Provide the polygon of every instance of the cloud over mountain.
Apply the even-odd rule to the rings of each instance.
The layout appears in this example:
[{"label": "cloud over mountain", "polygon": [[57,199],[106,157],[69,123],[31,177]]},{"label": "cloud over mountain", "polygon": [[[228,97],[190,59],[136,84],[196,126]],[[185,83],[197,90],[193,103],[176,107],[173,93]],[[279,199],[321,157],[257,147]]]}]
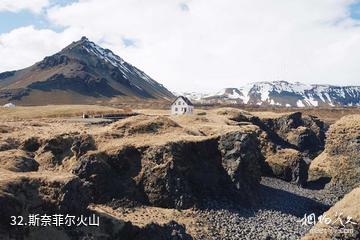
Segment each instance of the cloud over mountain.
[{"label": "cloud over mountain", "polygon": [[[9,33],[0,35],[0,53],[6,59],[15,53],[14,47],[29,58],[35,58],[28,49],[34,41],[40,44],[51,45],[38,53],[38,60],[47,55],[54,52],[80,36],[85,35],[127,59],[161,81],[171,89],[178,91],[201,90],[215,90],[225,86],[238,86],[255,81],[269,81],[281,79],[311,83],[355,85],[359,81],[360,73],[357,64],[360,60],[360,34],[359,21],[351,17],[349,6],[357,1],[345,0],[321,0],[317,1],[305,0],[286,1],[282,0],[256,0],[248,1],[226,0],[168,1],[164,0],[144,1],[136,0],[108,1],[88,0],[75,2],[64,6],[54,5],[46,9],[46,17],[50,25],[62,29],[53,32],[56,37],[52,37],[50,42],[43,29],[33,29],[22,39],[22,43],[12,44],[3,40],[17,34],[16,30]],[[8,63],[0,58],[0,71],[27,66],[34,60],[20,60]],[[136,44],[129,44],[129,38]]]}]

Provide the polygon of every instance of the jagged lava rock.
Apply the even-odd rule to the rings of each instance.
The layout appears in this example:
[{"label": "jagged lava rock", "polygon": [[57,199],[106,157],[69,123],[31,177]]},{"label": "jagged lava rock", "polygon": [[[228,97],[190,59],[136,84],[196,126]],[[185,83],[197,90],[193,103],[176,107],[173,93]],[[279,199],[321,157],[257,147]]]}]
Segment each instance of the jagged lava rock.
[{"label": "jagged lava rock", "polygon": [[282,114],[278,117],[274,117],[270,118],[264,117],[260,119],[260,123],[258,125],[265,131],[269,132],[269,130],[273,132],[290,145],[286,146],[287,147],[291,146],[302,152],[305,151],[309,152],[311,154],[315,154],[323,149],[324,143],[324,136],[327,126],[323,122],[318,119],[314,117],[303,117],[301,112],[296,112],[289,114]]},{"label": "jagged lava rock", "polygon": [[324,146],[325,134],[328,127],[327,125],[316,117],[312,116],[302,116],[302,112],[287,113],[283,113],[257,112],[251,113],[244,111],[231,110],[230,113],[229,119],[238,122],[250,122],[260,127],[261,130],[265,131],[268,135],[268,137],[273,143],[282,147],[293,148],[303,152],[307,152],[310,157],[316,156],[317,153],[322,150]]},{"label": "jagged lava rock", "polygon": [[263,175],[269,175],[277,177],[286,181],[290,181],[302,185],[307,181],[307,176],[308,166],[310,161],[309,157],[314,157],[323,146],[325,127],[324,123],[315,117],[310,116],[302,117],[301,112],[281,114],[267,113],[266,112],[253,114],[244,111],[232,109],[227,111],[220,111],[220,114],[228,114],[230,120],[240,123],[245,122],[250,122],[256,125],[260,128],[257,132],[259,143],[261,149],[262,157],[265,161],[261,161]]},{"label": "jagged lava rock", "polygon": [[218,138],[213,138],[200,141],[184,141],[169,143],[163,146],[158,146],[148,149],[144,157],[144,174],[141,181],[150,203],[156,206],[171,208],[188,208],[199,202],[204,198],[212,196],[224,194],[226,183],[226,174],[224,169],[222,168],[221,155],[218,149]]},{"label": "jagged lava rock", "polygon": [[[252,133],[230,132],[220,137],[219,146],[222,156],[222,164],[234,185],[236,192],[242,192],[238,197],[243,197],[245,202],[251,199],[256,203],[256,195],[254,190],[257,186],[261,179],[261,167],[263,159],[259,147],[259,141],[256,133]],[[244,196],[244,192],[248,194],[248,196]]]},{"label": "jagged lava rock", "polygon": [[271,169],[272,174],[277,177],[284,180],[289,182],[293,182],[297,183],[301,185],[307,182],[307,178],[308,164],[303,158],[300,152],[294,149],[286,148],[288,149],[281,149],[266,158],[266,163]]},{"label": "jagged lava rock", "polygon": [[124,146],[115,153],[110,154],[99,151],[90,152],[80,157],[78,163],[73,168],[73,173],[88,182],[92,193],[92,198],[94,202],[103,203],[107,202],[113,199],[118,199],[127,198],[134,201],[145,202],[144,198],[142,194],[138,189],[134,179],[140,174],[141,166],[141,156],[139,150],[131,146]]},{"label": "jagged lava rock", "polygon": [[205,137],[195,140],[181,140],[158,145],[130,146],[123,146],[115,151],[108,152],[100,151],[89,152],[81,157],[73,169],[73,173],[88,182],[92,188],[94,201],[103,203],[113,199],[128,199],[155,206],[171,208],[188,208],[201,203],[203,199],[207,198],[227,196],[236,198],[244,203],[249,204],[256,202],[255,193],[261,177],[261,154],[258,145],[256,134],[243,133],[239,130],[219,136]]}]

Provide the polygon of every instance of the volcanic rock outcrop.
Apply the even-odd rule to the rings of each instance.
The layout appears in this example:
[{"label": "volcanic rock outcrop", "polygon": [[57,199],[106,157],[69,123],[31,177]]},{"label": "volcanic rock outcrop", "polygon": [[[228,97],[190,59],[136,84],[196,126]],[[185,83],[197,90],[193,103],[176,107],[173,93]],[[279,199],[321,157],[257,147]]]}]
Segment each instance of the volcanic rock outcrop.
[{"label": "volcanic rock outcrop", "polygon": [[88,206],[89,198],[88,192],[78,177],[68,174],[41,173],[19,174],[15,174],[9,171],[0,169],[0,206],[1,204],[0,213],[1,217],[0,224],[0,229],[7,229],[11,232],[17,229],[15,226],[8,226],[11,221],[11,216],[22,216],[25,218],[34,213],[41,214],[62,214],[71,213],[75,215],[84,212]]},{"label": "volcanic rock outcrop", "polygon": [[[40,124],[19,122],[26,132],[19,128],[15,120],[1,127],[0,143],[4,146],[0,149],[0,215],[5,217],[0,226],[0,238],[10,231],[15,236],[36,238],[44,233],[42,229],[18,228],[9,229],[9,217],[13,215],[26,215],[30,213],[59,213],[84,214],[95,213],[100,215],[102,223],[97,232],[88,228],[74,229],[48,228],[46,234],[60,235],[65,239],[76,239],[102,236],[107,239],[191,239],[182,223],[187,224],[181,217],[176,219],[180,224],[166,220],[158,224],[140,223],[135,219],[129,219],[132,223],[125,222],[115,214],[125,209],[137,208],[170,210],[185,214],[194,209],[216,212],[216,202],[224,200],[245,209],[259,209],[265,198],[260,193],[268,192],[297,199],[304,199],[290,195],[282,190],[276,191],[260,183],[261,178],[268,175],[301,185],[307,183],[309,161],[322,150],[325,137],[326,125],[317,118],[296,113],[251,113],[235,109],[208,110],[206,115],[179,116],[145,115],[131,116],[113,123],[88,124],[67,119],[39,119]],[[315,159],[315,164],[321,156],[331,157],[324,161],[324,169],[322,164],[310,169],[311,180],[326,177],[332,178],[332,185],[354,187],[359,181],[357,173],[359,142],[358,116],[351,116],[331,126],[324,152]],[[286,183],[286,187],[312,191]],[[335,169],[341,169],[345,173],[337,173]],[[284,182],[273,178],[262,178],[269,179]],[[224,212],[232,210],[223,208]],[[194,233],[190,227],[189,232]]]},{"label": "volcanic rock outcrop", "polygon": [[225,195],[231,195],[239,190],[244,204],[256,200],[251,198],[255,195],[256,187],[259,183],[261,174],[260,159],[261,155],[257,145],[257,136],[239,132],[234,132],[218,137],[206,138],[195,141],[188,140],[173,142],[158,146],[126,146],[115,153],[95,152],[90,152],[80,158],[78,164],[73,168],[73,173],[88,182],[93,188],[93,195],[96,202],[106,202],[113,198],[118,199],[126,198],[155,206],[171,208],[188,208],[196,204],[200,204],[203,199],[211,197],[219,197]]},{"label": "volcanic rock outcrop", "polygon": [[79,158],[78,162],[74,167],[72,171],[74,174],[78,176],[89,184],[91,191],[92,201],[100,203],[105,203],[110,201],[113,199],[118,199],[127,198],[133,201],[137,201],[141,202],[144,198],[142,193],[137,189],[136,184],[133,178],[139,174],[141,169],[140,160],[140,154],[136,148],[129,146],[131,147],[126,146],[111,155],[104,152],[90,152]]},{"label": "volcanic rock outcrop", "polygon": [[267,132],[272,140],[277,144],[283,147],[290,147],[309,154],[309,158],[313,156],[323,149],[325,133],[327,128],[324,123],[315,117],[309,116],[303,117],[301,112],[296,112],[291,114],[283,114],[277,117],[262,117],[258,119],[254,118],[252,122],[257,125],[263,130]]},{"label": "volcanic rock outcrop", "polygon": [[[220,137],[219,146],[222,156],[222,164],[224,168],[229,176],[235,190],[234,193],[237,197],[246,201],[246,198],[252,199],[255,203],[258,199],[255,189],[260,181],[261,177],[261,167],[264,160],[259,149],[259,141],[256,133],[228,132],[230,133],[225,134]],[[244,194],[245,191],[248,194]]]},{"label": "volcanic rock outcrop", "polygon": [[264,175],[272,175],[287,181],[291,181],[302,185],[306,183],[307,179],[308,166],[311,160],[310,159],[315,157],[323,148],[327,126],[317,118],[312,116],[304,116],[299,112],[285,114],[263,113],[256,114],[234,109],[224,109],[217,112],[221,115],[227,115],[230,120],[235,122],[239,125],[250,123],[260,127],[257,132],[264,161],[262,165],[262,170]]},{"label": "volcanic rock outcrop", "polygon": [[272,173],[277,177],[286,181],[290,181],[295,182],[300,184],[304,184],[306,182],[307,178],[308,163],[304,161],[302,156],[300,152],[294,149],[287,148],[285,149],[280,149],[275,153],[270,155],[266,158],[266,162],[270,168]]},{"label": "volcanic rock outcrop", "polygon": [[331,181],[328,187],[338,190],[340,196],[343,194],[348,192],[359,185],[360,181],[360,115],[349,115],[342,118],[331,126],[327,134],[325,149],[319,156],[312,161],[309,170],[309,176],[310,180],[314,181],[326,178],[331,178]]}]

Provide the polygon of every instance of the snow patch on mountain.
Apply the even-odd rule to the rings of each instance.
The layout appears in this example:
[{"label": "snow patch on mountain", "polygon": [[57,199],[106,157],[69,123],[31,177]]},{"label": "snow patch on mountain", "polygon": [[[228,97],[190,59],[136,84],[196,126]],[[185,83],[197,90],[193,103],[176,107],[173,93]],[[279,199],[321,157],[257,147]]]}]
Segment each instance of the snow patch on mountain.
[{"label": "snow patch on mountain", "polygon": [[301,100],[299,100],[296,102],[296,106],[299,107],[305,107],[305,106]]},{"label": "snow patch on mountain", "polygon": [[312,85],[300,83],[299,82],[291,83],[284,81],[276,81],[272,82],[259,82],[247,84],[238,88],[226,88],[213,94],[209,93],[185,93],[186,96],[194,101],[205,103],[232,103],[243,104],[266,105],[290,107],[307,107],[330,106],[351,106],[360,105],[360,86],[346,86],[344,87],[328,85]]},{"label": "snow patch on mountain", "polygon": [[[93,42],[89,41],[90,40],[85,39],[83,44],[82,47],[88,52],[94,54],[98,57],[109,63],[120,70],[126,79],[131,79],[130,75],[134,75],[135,74],[140,78],[146,81],[152,85],[155,86],[159,86],[163,87],[164,86],[160,84],[147,75],[142,71],[131,65],[127,63],[120,57],[114,54],[111,50],[102,48]],[[137,88],[142,89],[140,86],[136,86]]]}]

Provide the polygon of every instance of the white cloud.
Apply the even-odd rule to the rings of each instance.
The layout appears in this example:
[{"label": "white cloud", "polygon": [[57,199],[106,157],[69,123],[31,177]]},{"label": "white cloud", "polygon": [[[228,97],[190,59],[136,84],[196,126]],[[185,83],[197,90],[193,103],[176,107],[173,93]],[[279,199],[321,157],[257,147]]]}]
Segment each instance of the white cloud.
[{"label": "white cloud", "polygon": [[[36,56],[44,55],[84,35],[112,50],[131,63],[140,68],[172,90],[180,91],[189,90],[201,91],[208,90],[217,90],[224,87],[237,87],[249,82],[281,79],[308,83],[349,84],[359,84],[360,72],[358,65],[360,61],[360,27],[356,27],[357,22],[351,18],[347,7],[355,1],[346,0],[213,0],[105,0],[82,0],[67,6],[54,6],[47,11],[49,22],[67,28],[63,33],[44,34],[43,30],[32,30],[41,33],[38,37],[39,42],[49,45],[48,49],[42,48],[37,55],[32,51]],[[2,51],[0,46],[0,51],[16,54],[21,48],[4,46]],[[136,39],[135,46],[126,46],[122,39]],[[15,33],[8,34],[16,39]],[[29,58],[34,57],[27,57],[28,64],[32,63]],[[15,62],[24,60],[15,60],[12,64],[17,66]]]},{"label": "white cloud", "polygon": [[2,11],[6,11],[17,12],[23,10],[29,10],[35,13],[39,13],[44,7],[48,6],[49,2],[49,0],[1,0],[0,3],[0,12]]},{"label": "white cloud", "polygon": [[8,33],[2,34],[0,36],[0,72],[5,71],[18,69],[27,67],[44,58],[45,56],[53,54],[62,49],[64,45],[72,43],[72,38],[79,38],[79,35],[73,32],[68,30],[61,33],[57,33],[51,30],[39,30],[31,26],[24,27],[18,28]]}]

